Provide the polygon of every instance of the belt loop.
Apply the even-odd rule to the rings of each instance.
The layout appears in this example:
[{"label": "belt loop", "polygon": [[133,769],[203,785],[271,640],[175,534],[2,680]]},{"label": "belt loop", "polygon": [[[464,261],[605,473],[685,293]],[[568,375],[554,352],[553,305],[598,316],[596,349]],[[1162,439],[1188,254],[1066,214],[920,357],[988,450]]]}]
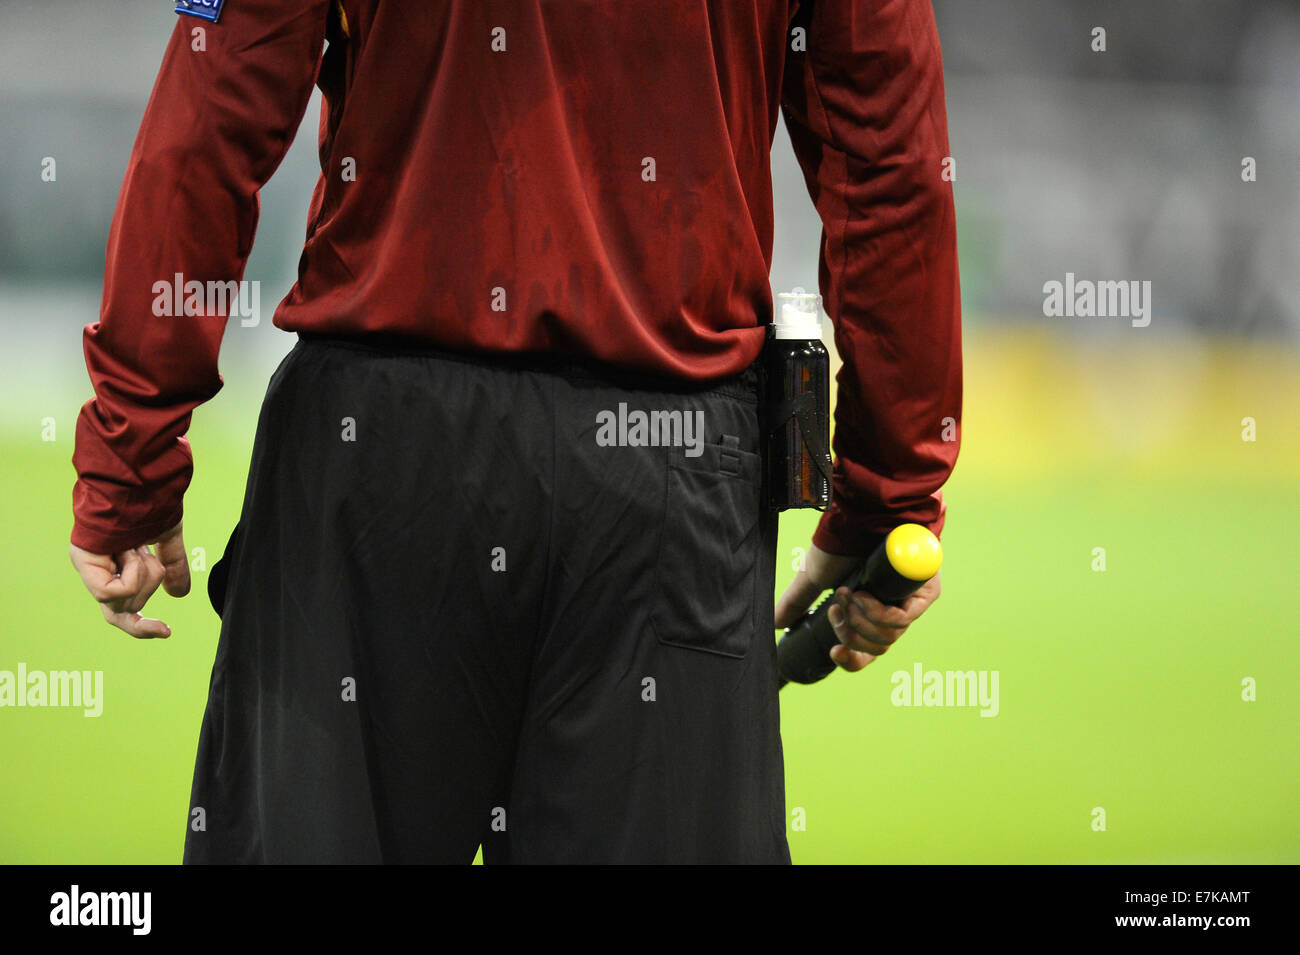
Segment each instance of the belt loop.
[{"label": "belt loop", "polygon": [[735,475],[740,475],[741,460],[739,454],[739,436],[724,433],[721,437],[722,450],[719,456],[719,472],[728,474]]}]

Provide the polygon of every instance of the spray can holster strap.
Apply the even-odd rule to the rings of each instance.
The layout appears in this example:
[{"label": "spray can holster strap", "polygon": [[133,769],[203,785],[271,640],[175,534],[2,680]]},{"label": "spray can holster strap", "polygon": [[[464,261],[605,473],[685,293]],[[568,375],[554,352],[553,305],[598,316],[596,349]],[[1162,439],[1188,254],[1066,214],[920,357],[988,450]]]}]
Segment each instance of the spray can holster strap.
[{"label": "spray can holster strap", "polygon": [[817,468],[828,482],[832,480],[832,461],[830,452],[823,440],[824,429],[818,419],[819,412],[817,395],[805,392],[774,403],[768,408],[767,427],[770,432],[774,432],[785,426],[786,422],[792,417],[798,421],[800,435]]}]

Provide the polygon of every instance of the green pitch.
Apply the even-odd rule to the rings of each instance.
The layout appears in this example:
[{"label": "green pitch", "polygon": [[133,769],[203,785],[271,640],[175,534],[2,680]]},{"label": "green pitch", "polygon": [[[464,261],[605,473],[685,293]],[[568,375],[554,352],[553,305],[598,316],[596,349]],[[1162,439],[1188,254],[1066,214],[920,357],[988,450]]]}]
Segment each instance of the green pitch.
[{"label": "green pitch", "polygon": [[[1294,353],[1242,352],[1206,343],[1090,352],[1068,342],[1019,336],[968,342],[963,455],[949,488],[942,598],[894,649],[858,675],[838,673],[814,688],[792,686],[781,694],[790,844],[795,862],[1299,862],[1300,726],[1296,498],[1300,449]],[[174,627],[170,641],[137,642],[106,625],[67,562],[73,425],[85,390],[68,389],[8,406],[3,424],[5,542],[0,548],[0,670],[103,670],[103,713],[89,718],[76,708],[0,708],[0,862],[169,863],[180,859],[194,755],[218,629],[200,570],[188,599],[154,598],[150,608]],[[228,370],[226,392],[200,412],[191,433],[198,469],[187,503],[186,542],[213,565],[238,514],[263,376]],[[784,588],[812,528],[810,514],[783,517],[778,576]],[[984,701],[952,695],[958,685],[985,689]],[[55,441],[41,440],[46,415],[57,422]],[[1255,419],[1255,441],[1243,440],[1244,419]]]}]

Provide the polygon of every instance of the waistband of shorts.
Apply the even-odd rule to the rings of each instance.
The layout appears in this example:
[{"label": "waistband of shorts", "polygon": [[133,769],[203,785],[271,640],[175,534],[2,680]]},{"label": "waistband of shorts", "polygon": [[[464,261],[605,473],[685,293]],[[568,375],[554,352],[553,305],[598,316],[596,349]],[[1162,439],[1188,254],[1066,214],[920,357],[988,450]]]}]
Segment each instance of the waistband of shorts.
[{"label": "waistband of shorts", "polygon": [[298,331],[299,344],[308,348],[337,348],[397,359],[437,359],[479,367],[552,374],[572,380],[592,382],[625,389],[695,394],[710,394],[754,403],[758,401],[759,378],[757,361],[736,374],[713,379],[697,380],[677,378],[613,365],[578,355],[529,352],[476,352],[451,350],[416,339],[377,333],[353,336]]}]

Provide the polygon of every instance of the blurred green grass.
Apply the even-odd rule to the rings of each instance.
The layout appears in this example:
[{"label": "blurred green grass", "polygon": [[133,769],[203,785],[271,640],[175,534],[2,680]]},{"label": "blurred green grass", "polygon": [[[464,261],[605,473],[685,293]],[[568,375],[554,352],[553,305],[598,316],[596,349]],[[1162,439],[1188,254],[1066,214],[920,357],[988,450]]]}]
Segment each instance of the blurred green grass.
[{"label": "blurred green grass", "polygon": [[[1297,388],[1284,377],[1294,354],[1204,352],[1192,367],[1178,350],[1143,355],[1138,378],[1122,359],[1080,366],[1077,353],[1022,338],[969,344],[963,458],[949,486],[943,597],[894,650],[859,675],[837,674],[815,688],[791,687],[781,695],[788,807],[807,821],[789,835],[795,862],[963,863],[968,862],[1300,862],[1297,611]],[[105,625],[68,563],[72,420],[85,394],[47,396],[59,440],[42,443],[38,426],[4,432],[3,517],[8,531],[0,555],[0,669],[103,669],[105,715],[90,720],[74,709],[0,709],[0,862],[169,863],[180,861],[194,755],[218,629],[198,572],[191,597],[150,604],[175,630],[169,641],[135,642]],[[191,433],[198,468],[187,502],[186,541],[215,563],[238,514],[264,376],[235,382],[197,417]],[[917,663],[926,669],[999,671],[1000,713],[983,719],[976,708],[893,707],[889,674]],[[794,549],[807,545],[814,514],[783,517],[777,585],[793,576]],[[1260,441],[1242,443],[1237,423],[1245,413],[1260,417]],[[1107,571],[1091,570],[1093,547],[1106,548]],[[1241,701],[1241,680],[1258,683],[1257,701]],[[1106,832],[1091,829],[1093,807],[1106,809]],[[1147,414],[1143,399],[1163,402]]]}]

